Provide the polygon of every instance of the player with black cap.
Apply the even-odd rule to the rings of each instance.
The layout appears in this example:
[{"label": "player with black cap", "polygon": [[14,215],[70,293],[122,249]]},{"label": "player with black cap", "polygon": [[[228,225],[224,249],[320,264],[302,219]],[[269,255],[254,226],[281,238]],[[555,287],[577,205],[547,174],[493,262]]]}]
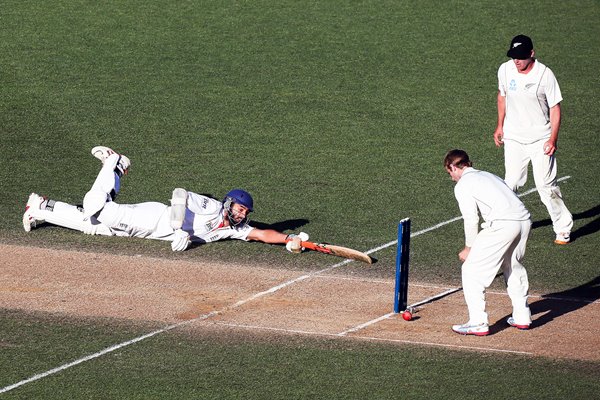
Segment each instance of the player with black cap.
[{"label": "player with black cap", "polygon": [[570,242],[570,234],[573,224],[573,218],[563,201],[561,192],[557,184],[557,174],[556,151],[561,119],[561,110],[560,103],[563,99],[557,80],[552,70],[537,60],[531,38],[525,35],[517,35],[511,41],[507,54],[511,59],[500,66],[498,72],[498,93],[497,97],[498,115],[497,126],[493,136],[497,147],[504,145],[505,165],[505,181],[510,188],[516,190],[526,184],[528,165],[531,161],[535,184],[541,199],[549,212],[556,237],[554,242],[558,244],[566,244]]}]

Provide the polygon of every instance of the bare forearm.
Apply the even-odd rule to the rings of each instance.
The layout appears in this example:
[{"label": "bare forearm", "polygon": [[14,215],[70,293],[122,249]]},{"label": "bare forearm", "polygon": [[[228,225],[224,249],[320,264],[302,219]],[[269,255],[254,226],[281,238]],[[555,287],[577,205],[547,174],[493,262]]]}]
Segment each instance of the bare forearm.
[{"label": "bare forearm", "polygon": [[458,256],[460,261],[465,262],[470,252],[471,248],[469,247],[464,247],[462,251],[460,252]]},{"label": "bare forearm", "polygon": [[550,117],[551,131],[550,138],[545,142],[544,147],[544,153],[549,156],[552,156],[555,152],[557,148],[557,144],[561,121],[561,112],[560,103],[550,108]]},{"label": "bare forearm", "polygon": [[260,229],[254,228],[248,236],[248,240],[260,241],[265,243],[274,244],[282,244],[286,243],[286,239],[288,235],[271,229]]},{"label": "bare forearm", "polygon": [[560,128],[561,120],[561,108],[559,103],[550,109],[550,116],[551,132],[550,141],[556,146],[557,141]]},{"label": "bare forearm", "polygon": [[498,91],[497,98],[497,112],[498,116],[497,123],[497,128],[503,128],[505,118],[506,114],[506,99],[505,97],[501,95],[500,91]]},{"label": "bare forearm", "polygon": [[498,91],[497,100],[498,119],[496,128],[494,132],[494,139],[496,146],[501,146],[503,143],[504,135],[503,128],[506,111],[505,108],[506,101],[505,97],[501,95],[500,91]]}]

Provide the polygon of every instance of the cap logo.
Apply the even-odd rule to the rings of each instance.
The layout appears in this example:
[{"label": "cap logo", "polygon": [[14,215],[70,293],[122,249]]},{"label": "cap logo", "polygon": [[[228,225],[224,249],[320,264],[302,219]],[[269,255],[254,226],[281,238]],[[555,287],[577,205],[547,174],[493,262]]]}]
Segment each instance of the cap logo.
[{"label": "cap logo", "polygon": [[514,43],[513,46],[513,48],[515,48],[521,45],[523,43],[516,42],[518,43]]}]

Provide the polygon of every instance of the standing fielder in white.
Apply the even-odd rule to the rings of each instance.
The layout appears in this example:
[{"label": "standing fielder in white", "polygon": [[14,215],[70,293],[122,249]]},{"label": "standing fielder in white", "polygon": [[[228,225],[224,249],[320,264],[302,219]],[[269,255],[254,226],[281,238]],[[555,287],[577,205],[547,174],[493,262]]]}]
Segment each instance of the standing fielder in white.
[{"label": "standing fielder in white", "polygon": [[531,160],[534,179],[537,190],[550,215],[556,236],[555,244],[569,244],[573,218],[563,201],[561,191],[557,184],[557,172],[556,151],[561,119],[561,107],[562,95],[557,81],[552,71],[546,66],[534,58],[535,54],[531,39],[524,35],[518,35],[512,39],[507,55],[511,60],[502,64],[498,71],[498,93],[497,97],[498,119],[494,135],[495,144],[499,147],[504,145],[505,163],[505,181],[512,190],[516,190],[526,183],[528,165]]},{"label": "standing fielder in white", "polygon": [[[484,336],[489,334],[489,324],[485,301],[485,291],[491,284],[500,268],[502,268],[513,310],[506,323],[519,329],[528,329],[531,323],[531,316],[527,301],[529,287],[527,274],[522,262],[531,226],[530,214],[518,197],[506,184],[502,179],[490,173],[474,169],[467,153],[462,150],[450,150],[444,160],[444,167],[456,184],[454,192],[464,220],[465,247],[459,254],[459,258],[462,262],[462,279],[463,291],[469,314],[469,321],[462,325],[453,325],[452,330],[458,334]],[[482,230],[478,232],[479,217],[478,210],[483,219]]]},{"label": "standing fielder in white", "polygon": [[38,224],[44,222],[94,235],[121,236],[146,238],[171,241],[172,251],[182,251],[187,249],[192,242],[206,243],[229,238],[247,241],[259,241],[272,244],[286,244],[286,248],[291,252],[302,252],[300,242],[308,240],[308,235],[302,231],[299,235],[292,234],[288,235],[271,229],[259,229],[248,225],[248,214],[253,211],[253,199],[249,193],[240,189],[233,189],[226,195],[223,202],[179,188],[174,189],[170,206],[157,202],[148,202],[130,205],[115,203],[115,199],[120,190],[121,178],[127,173],[131,164],[130,159],[103,145],[92,148],[92,154],[102,161],[103,165],[92,187],[83,199],[83,209],[66,203],[47,199],[35,193],[31,194],[26,205],[23,221],[24,230],[28,232]]}]

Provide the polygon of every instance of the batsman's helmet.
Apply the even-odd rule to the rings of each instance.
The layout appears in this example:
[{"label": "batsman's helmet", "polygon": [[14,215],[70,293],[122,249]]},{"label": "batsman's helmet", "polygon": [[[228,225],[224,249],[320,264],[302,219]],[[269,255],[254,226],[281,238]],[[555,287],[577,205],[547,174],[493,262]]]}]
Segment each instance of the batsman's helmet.
[{"label": "batsman's helmet", "polygon": [[241,189],[233,189],[228,192],[223,202],[225,203],[228,201],[235,203],[240,204],[246,207],[249,211],[253,211],[253,199],[251,195],[247,192]]},{"label": "batsman's helmet", "polygon": [[241,221],[235,221],[233,215],[231,211],[231,206],[236,203],[242,205],[247,208],[249,212],[253,211],[253,200],[251,195],[247,192],[241,189],[233,189],[228,192],[223,201],[224,208],[227,212],[227,216],[231,225],[235,227],[241,224],[248,222],[248,216]]}]

